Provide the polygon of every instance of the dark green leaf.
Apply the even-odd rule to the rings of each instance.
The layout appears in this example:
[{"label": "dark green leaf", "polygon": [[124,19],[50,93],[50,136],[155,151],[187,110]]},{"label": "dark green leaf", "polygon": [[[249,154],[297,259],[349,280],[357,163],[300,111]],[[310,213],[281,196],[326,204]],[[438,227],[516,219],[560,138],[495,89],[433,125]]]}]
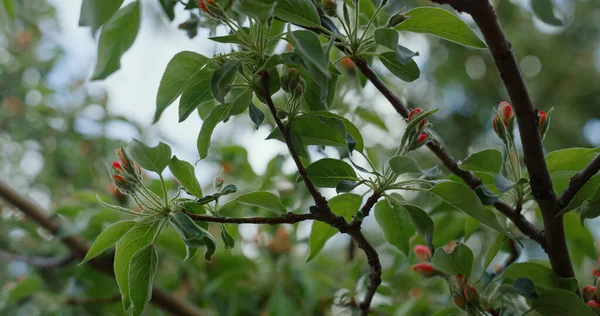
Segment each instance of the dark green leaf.
[{"label": "dark green leaf", "polygon": [[241,14],[252,18],[258,22],[266,23],[269,18],[273,16],[276,4],[277,3],[267,3],[263,1],[251,0],[246,0],[244,1],[237,1],[232,5],[233,10]]},{"label": "dark green leaf", "polygon": [[194,112],[199,106],[213,100],[213,96],[210,91],[210,82],[212,73],[212,69],[204,68],[196,72],[193,75],[186,84],[185,88],[183,91],[179,104],[179,122],[182,122],[188,118],[190,114]]},{"label": "dark green leaf", "polygon": [[431,34],[450,41],[460,44],[477,48],[487,48],[486,44],[478,37],[468,25],[452,13],[440,8],[428,7],[419,7],[408,11],[405,15],[410,17],[395,28],[402,31]]},{"label": "dark green leaf", "polygon": [[159,0],[159,2],[163,10],[171,22],[172,21],[174,20],[175,16],[174,8],[177,2],[177,0]]},{"label": "dark green leaf", "polygon": [[485,150],[472,154],[465,159],[461,164],[461,168],[466,170],[473,171],[484,172],[494,174],[499,174],[502,167],[503,160],[501,152],[497,150],[493,149],[485,149]]},{"label": "dark green leaf", "polygon": [[265,118],[265,116],[263,112],[259,109],[251,102],[250,101],[249,108],[249,112],[250,118],[257,128],[261,125]]},{"label": "dark green leaf", "polygon": [[417,55],[416,53],[403,46],[398,45],[399,37],[398,31],[392,29],[386,28],[381,28],[376,30],[375,31],[374,36],[376,43],[389,49],[396,54],[397,59],[403,64],[407,64],[411,61],[413,57]]},{"label": "dark green leaf", "polygon": [[538,297],[537,293],[536,292],[535,286],[532,281],[527,278],[519,278],[513,281],[513,287],[523,296],[529,299],[537,299]]},{"label": "dark green leaf", "polygon": [[497,234],[495,239],[491,246],[489,248],[484,261],[483,268],[486,269],[500,250],[503,244],[507,239],[507,237],[501,234]]},{"label": "dark green leaf", "polygon": [[199,154],[200,158],[203,159],[207,157],[213,131],[217,124],[225,119],[230,111],[232,105],[219,105],[212,110],[207,118],[203,123],[198,137],[197,143],[197,147]]},{"label": "dark green leaf", "polygon": [[476,193],[483,205],[492,205],[498,201],[499,197],[492,192],[483,185],[480,185],[474,189],[475,194]]},{"label": "dark green leaf", "polygon": [[216,249],[216,242],[210,233],[206,230],[195,223],[187,214],[180,212],[171,213],[170,222],[178,233],[186,245],[191,248],[197,248],[206,246],[207,250],[205,254],[205,259],[209,262]]},{"label": "dark green leaf", "polygon": [[340,180],[344,180],[357,181],[358,179],[354,170],[350,165],[343,161],[330,158],[326,158],[317,161],[309,165],[306,169],[308,175],[316,187],[324,187],[335,188]]},{"label": "dark green leaf", "polygon": [[98,44],[98,53],[96,66],[93,74],[91,80],[99,80],[107,78],[111,74],[120,69],[120,58],[132,45],[136,38],[138,33],[140,22],[140,6],[139,1],[135,1],[116,12],[102,28]]},{"label": "dark green leaf", "polygon": [[416,173],[420,175],[421,171],[416,162],[412,157],[406,156],[395,156],[389,160],[389,165],[394,173],[398,176],[407,173]]},{"label": "dark green leaf", "polygon": [[124,2],[123,0],[83,0],[81,8],[79,22],[79,26],[90,26],[92,29],[93,34],[105,23],[114,15]]},{"label": "dark green leaf", "polygon": [[264,191],[257,191],[239,195],[221,207],[231,206],[236,203],[263,208],[271,211],[278,215],[286,213],[287,211],[285,207],[277,196],[270,192]]},{"label": "dark green leaf", "polygon": [[313,3],[309,0],[263,0],[267,3],[277,3],[275,10],[275,15],[282,20],[294,24],[302,26],[320,28],[320,22],[319,15]]},{"label": "dark green leaf", "polygon": [[326,79],[331,77],[328,67],[328,57],[324,52],[318,37],[314,32],[305,30],[300,30],[292,32],[288,31],[286,38],[292,45],[295,49],[294,51],[302,57],[309,73],[313,76],[313,80],[321,85],[326,85],[327,83]]},{"label": "dark green leaf", "polygon": [[600,216],[600,187],[598,187],[594,194],[588,199],[583,202],[580,207],[580,221],[583,227],[584,219],[588,219],[595,218]]},{"label": "dark green leaf", "polygon": [[538,18],[545,23],[556,26],[563,26],[564,22],[557,18],[555,14],[555,10],[553,0],[531,0],[531,7],[533,11],[537,18]]},{"label": "dark green leaf", "polygon": [[396,203],[391,204],[386,200],[378,202],[375,206],[374,214],[377,221],[382,230],[387,241],[407,256],[409,253],[409,239],[414,235],[415,231],[410,222],[410,218],[404,208],[404,207]]},{"label": "dark green leaf", "polygon": [[542,288],[546,289],[553,288],[558,288],[571,291],[577,290],[577,280],[574,278],[563,278],[559,276],[546,266],[531,262],[523,262],[521,263],[514,263],[507,268],[504,273],[504,278],[507,280],[515,280],[519,278],[528,278],[535,284],[536,288]]},{"label": "dark green leaf", "polygon": [[[236,89],[234,88],[231,94],[235,94],[232,100],[228,101],[231,105],[231,109],[229,115],[238,115],[244,112],[250,106],[253,94],[253,92],[250,88]],[[242,91],[238,93],[237,91]]]},{"label": "dark green leaf", "polygon": [[580,316],[593,316],[597,314],[588,307],[581,298],[572,291],[557,289],[553,289],[539,293],[538,299],[532,301],[532,310],[542,315],[563,316],[571,316],[575,315]]},{"label": "dark green leaf", "polygon": [[402,64],[398,59],[396,53],[392,52],[385,52],[381,54],[380,53],[379,58],[382,63],[390,72],[403,81],[412,82],[420,77],[420,71],[418,66],[414,60],[411,61],[407,64]]},{"label": "dark green leaf", "polygon": [[133,316],[138,316],[142,314],[145,309],[147,304],[150,300],[152,292],[152,288],[158,265],[158,256],[153,244],[149,244],[138,250],[133,256],[129,265],[129,294]]},{"label": "dark green leaf", "polygon": [[337,194],[342,193],[349,192],[356,188],[358,186],[363,183],[365,183],[365,180],[357,181],[356,182],[347,180],[342,180],[337,184],[336,189]]},{"label": "dark green leaf", "polygon": [[167,145],[161,142],[156,147],[149,147],[142,143],[136,139],[135,139],[128,145],[127,151],[136,163],[145,169],[151,171],[161,174],[164,169],[168,166],[171,160],[171,148]]},{"label": "dark green leaf", "polygon": [[474,259],[472,251],[464,244],[458,244],[451,253],[447,253],[443,248],[438,248],[433,255],[432,262],[435,268],[450,275],[462,274],[469,278],[472,270]]},{"label": "dark green leaf", "polygon": [[225,247],[225,249],[230,249],[234,248],[235,244],[235,240],[234,239],[227,231],[224,225],[223,224],[221,231],[221,237],[224,243]]},{"label": "dark green leaf", "polygon": [[[179,97],[186,89],[190,83],[198,84],[202,81],[197,75],[206,63],[208,58],[202,55],[189,51],[184,51],[175,55],[170,61],[161,79],[157,95],[156,104],[156,110],[153,122],[156,123],[165,109]],[[187,94],[197,93],[201,92],[198,86],[197,89],[193,89]],[[186,108],[189,106],[184,106],[187,102],[180,101],[180,108]]]},{"label": "dark green leaf", "polygon": [[121,221],[111,225],[104,230],[96,239],[88,251],[85,257],[81,263],[84,263],[88,261],[97,256],[110,247],[119,241],[136,223],[135,221]]},{"label": "dark green leaf", "polygon": [[241,65],[240,61],[233,61],[226,64],[213,72],[210,81],[210,89],[215,99],[221,103],[225,103],[225,97],[230,90],[231,90],[231,86],[236,77]]},{"label": "dark green leaf", "polygon": [[178,159],[175,155],[171,160],[169,165],[169,169],[180,184],[186,191],[192,195],[196,196],[198,198],[202,198],[203,195],[201,187],[195,175],[194,167],[188,162]]}]

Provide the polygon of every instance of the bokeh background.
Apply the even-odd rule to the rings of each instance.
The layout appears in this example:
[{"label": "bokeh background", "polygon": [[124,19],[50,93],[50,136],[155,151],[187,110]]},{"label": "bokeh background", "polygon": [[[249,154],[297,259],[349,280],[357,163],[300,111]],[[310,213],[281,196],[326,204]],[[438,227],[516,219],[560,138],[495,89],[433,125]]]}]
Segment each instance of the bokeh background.
[{"label": "bokeh background", "polygon": [[[196,140],[202,121],[200,114],[178,124],[176,105],[169,108],[157,124],[152,125],[157,87],[169,59],[184,49],[207,55],[230,51],[230,46],[209,41],[209,35],[226,34],[225,28],[201,28],[193,39],[177,27],[191,15],[177,5],[175,21],[169,21],[156,0],[142,0],[142,25],[135,43],[122,57],[120,70],[99,83],[88,80],[95,66],[97,33],[78,25],[81,0],[3,0],[3,4],[15,3],[12,13],[0,4],[0,178],[35,200],[67,226],[64,234],[78,233],[92,241],[102,228],[120,217],[96,206],[95,193],[113,199],[106,164],[112,162],[114,149],[136,137],[153,146],[160,140],[169,144],[179,158],[197,162]],[[230,253],[220,250],[212,264],[194,261],[191,268],[180,261],[182,245],[177,250],[165,236],[158,283],[221,315],[249,315],[267,311],[274,315],[313,314],[336,309],[329,306],[333,298],[343,297],[344,290],[361,289],[366,267],[362,259],[348,261],[348,240],[339,234],[327,244],[327,253],[305,265],[309,222],[294,228],[242,226],[234,230],[240,246]],[[549,26],[532,15],[529,0],[500,0],[494,1],[500,21],[512,43],[535,105],[542,110],[554,109],[550,130],[544,143],[548,151],[569,147],[599,147],[600,141],[600,0],[556,0],[557,14],[564,20],[564,27]],[[490,126],[494,107],[507,96],[489,53],[418,34],[401,33],[401,44],[420,53],[415,59],[421,68],[421,78],[409,84],[395,79],[380,65],[373,65],[393,89],[412,107],[440,109],[430,121],[452,155],[459,159],[486,147],[501,147]],[[120,315],[120,306],[113,297],[119,292],[111,280],[86,268],[69,264],[67,250],[28,219],[0,203],[0,284],[4,284],[0,315],[41,315],[47,310],[62,315],[79,315],[83,312],[100,315]],[[246,114],[216,128],[208,160],[198,162],[197,176],[204,186],[211,187],[214,176],[223,171],[227,180],[243,188],[260,188],[278,191],[284,201],[298,210],[306,209],[305,193],[294,191],[293,164],[281,156],[287,150],[281,142],[264,140],[273,126],[268,122],[256,130]],[[359,126],[374,159],[392,151],[406,124],[370,84],[360,90],[351,77],[339,85],[333,108],[342,111]],[[370,239],[384,250],[383,260],[391,296],[412,303],[396,314],[429,315],[432,307],[417,278],[406,274],[410,259],[387,248],[372,218],[366,223]],[[464,230],[464,215],[442,214],[434,218],[441,228],[437,239],[442,244],[461,236]],[[590,246],[583,246],[577,264],[585,268],[591,264],[582,257],[595,254],[590,234],[578,235]],[[101,310],[92,304],[68,304],[68,298],[91,298],[106,299]],[[66,260],[60,269],[37,264],[30,258]],[[431,5],[430,1],[405,1],[391,5],[396,8]],[[14,291],[25,279],[36,294],[32,297]],[[426,151],[418,152],[424,165],[432,166],[438,162]],[[314,157],[341,155],[337,151],[313,152]],[[442,294],[445,290],[433,281],[428,285]],[[476,247],[485,248],[485,235],[481,235]],[[531,248],[527,256],[540,256],[540,250]],[[384,295],[377,297],[382,302],[394,301]],[[443,295],[433,299],[448,305]],[[468,16],[460,15],[467,22],[473,25]],[[331,272],[331,265],[342,266]]]}]

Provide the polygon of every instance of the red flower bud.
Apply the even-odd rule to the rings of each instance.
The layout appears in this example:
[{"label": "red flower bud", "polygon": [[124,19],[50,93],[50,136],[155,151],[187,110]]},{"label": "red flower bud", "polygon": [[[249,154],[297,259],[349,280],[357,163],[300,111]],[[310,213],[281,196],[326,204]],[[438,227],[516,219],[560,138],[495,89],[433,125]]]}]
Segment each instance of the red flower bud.
[{"label": "red flower bud", "polygon": [[431,257],[431,252],[428,247],[427,247],[423,245],[415,245],[413,249],[413,251],[416,257],[421,261],[430,261]]},{"label": "red flower bud", "polygon": [[538,120],[540,128],[541,130],[547,124],[548,116],[547,112],[543,111],[538,111]]},{"label": "red flower bud", "polygon": [[291,44],[287,43],[286,46],[285,50],[286,52],[290,52],[293,51],[293,46],[292,48]]},{"label": "red flower bud", "polygon": [[456,285],[462,292],[465,288],[465,284],[467,283],[465,276],[462,274],[458,274],[455,279],[456,283]]},{"label": "red flower bud", "polygon": [[600,313],[600,303],[597,302],[593,300],[589,300],[586,304],[594,311],[597,313]]},{"label": "red flower bud", "polygon": [[591,300],[593,297],[596,291],[596,287],[591,285],[586,285],[583,290],[583,295],[586,300]]},{"label": "red flower bud", "polygon": [[356,66],[353,60],[349,57],[344,57],[341,62],[341,66],[348,71],[354,71],[356,67]]},{"label": "red flower bud", "polygon": [[[413,121],[422,111],[423,110],[419,108],[415,108],[409,113],[408,120],[409,123]],[[426,119],[423,119],[419,125],[419,130],[423,129],[424,128],[427,121]]]},{"label": "red flower bud", "polygon": [[112,164],[112,167],[121,171],[124,171],[121,165],[118,161],[114,161]]},{"label": "red flower bud", "polygon": [[465,303],[464,299],[460,296],[458,295],[454,295],[453,299],[455,304],[462,309],[465,307]]},{"label": "red flower bud", "polygon": [[422,276],[427,277],[432,276],[435,272],[435,268],[431,265],[427,263],[419,263],[412,266],[412,270]]},{"label": "red flower bud", "polygon": [[127,160],[126,156],[124,155],[122,150],[120,148],[116,150],[116,154],[120,161],[122,166],[127,167],[129,166]]},{"label": "red flower bud", "polygon": [[600,278],[600,270],[599,272],[597,268],[594,268],[592,272],[593,272],[593,274],[596,278]]},{"label": "red flower bud", "polygon": [[463,292],[466,300],[467,302],[472,304],[476,302],[478,297],[478,293],[476,289],[473,286],[469,285],[468,286],[464,288]]},{"label": "red flower bud", "polygon": [[428,137],[429,136],[425,133],[421,133],[418,137],[416,143],[418,145],[420,145],[427,141]]},{"label": "red flower bud", "polygon": [[125,182],[125,179],[120,175],[115,175],[114,174],[113,179],[118,182],[123,183]]},{"label": "red flower bud", "polygon": [[508,127],[512,124],[515,115],[513,110],[511,106],[508,102],[504,101],[499,104],[498,109],[498,113],[501,119],[503,124]]}]

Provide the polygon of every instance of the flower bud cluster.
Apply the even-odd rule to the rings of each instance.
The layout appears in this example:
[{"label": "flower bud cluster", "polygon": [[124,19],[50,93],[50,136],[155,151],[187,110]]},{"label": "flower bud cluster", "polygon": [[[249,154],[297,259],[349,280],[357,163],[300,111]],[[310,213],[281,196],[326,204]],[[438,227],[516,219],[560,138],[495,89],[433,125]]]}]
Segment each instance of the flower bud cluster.
[{"label": "flower bud cluster", "polygon": [[118,160],[114,161],[109,169],[114,184],[122,194],[132,195],[141,184],[142,176],[141,167],[131,160],[123,148],[121,146],[116,152]]}]

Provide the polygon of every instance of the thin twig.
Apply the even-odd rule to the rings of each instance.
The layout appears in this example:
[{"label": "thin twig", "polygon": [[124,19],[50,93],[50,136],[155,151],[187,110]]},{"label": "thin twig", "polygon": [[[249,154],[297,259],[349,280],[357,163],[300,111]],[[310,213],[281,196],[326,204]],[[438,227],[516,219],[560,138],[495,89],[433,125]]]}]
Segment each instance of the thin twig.
[{"label": "thin twig", "polygon": [[[60,224],[48,216],[49,213],[32,200],[22,195],[11,187],[5,181],[0,181],[0,196],[6,201],[14,206],[42,227],[47,230],[55,236],[61,229]],[[152,297],[151,302],[167,312],[176,315],[196,316],[207,315],[203,311],[183,300],[155,286],[152,291]],[[79,236],[71,235],[60,239],[71,251],[73,257],[80,259],[84,258],[89,249]],[[106,256],[92,259],[88,262],[92,267],[109,275],[114,276],[112,257]]]},{"label": "thin twig", "polygon": [[569,184],[560,195],[559,200],[560,208],[561,210],[568,206],[577,193],[600,169],[600,154],[598,154],[588,165],[577,174],[571,178]]},{"label": "thin twig", "polygon": [[50,257],[46,257],[29,255],[19,254],[11,252],[4,250],[0,250],[0,261],[10,262],[15,261],[22,262],[34,266],[45,268],[61,267],[66,265],[73,261],[74,258],[70,255],[62,256]]}]

